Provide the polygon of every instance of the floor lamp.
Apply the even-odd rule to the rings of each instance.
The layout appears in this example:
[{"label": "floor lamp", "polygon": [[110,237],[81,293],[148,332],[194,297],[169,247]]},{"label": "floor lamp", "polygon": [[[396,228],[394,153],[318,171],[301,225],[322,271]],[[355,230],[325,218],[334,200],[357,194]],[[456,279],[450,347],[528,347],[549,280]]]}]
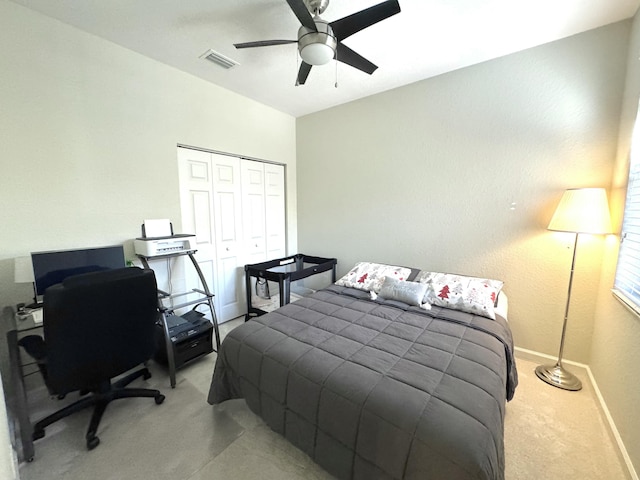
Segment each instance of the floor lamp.
[{"label": "floor lamp", "polygon": [[563,368],[562,360],[573,279],[579,233],[596,234],[609,234],[612,230],[606,192],[603,188],[566,189],[548,226],[548,230],[575,233],[572,261],[561,340],[558,359],[555,365],[541,365],[536,368],[535,372],[540,379],[551,385],[567,390],[577,391],[583,388],[580,380],[574,375]]}]

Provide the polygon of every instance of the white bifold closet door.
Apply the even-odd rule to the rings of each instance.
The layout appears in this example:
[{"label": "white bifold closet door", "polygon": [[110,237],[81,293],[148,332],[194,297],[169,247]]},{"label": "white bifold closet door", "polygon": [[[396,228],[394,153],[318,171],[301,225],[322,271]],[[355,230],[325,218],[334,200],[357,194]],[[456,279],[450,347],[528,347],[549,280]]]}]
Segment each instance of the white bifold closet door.
[{"label": "white bifold closet door", "polygon": [[286,256],[285,217],[285,183],[284,166],[264,163],[265,175],[265,211],[266,219],[265,223],[266,239],[266,260],[281,258]]},{"label": "white bifold closet door", "polygon": [[282,257],[286,255],[285,226],[285,189],[284,166],[180,147],[178,151],[183,233],[195,232],[198,251],[196,258],[201,265],[211,266],[206,270],[211,272],[211,282],[209,286],[215,295],[214,300],[219,321],[223,322],[246,313],[246,296],[244,288],[244,265]]},{"label": "white bifold closet door", "polygon": [[251,264],[261,262],[266,260],[266,227],[265,192],[264,163],[253,161],[241,161],[241,168],[243,234],[246,264]]},{"label": "white bifold closet door", "polygon": [[268,260],[280,258],[285,256],[285,209],[284,186],[284,166],[249,160],[241,160],[242,202],[242,212],[246,258],[248,264],[258,263]]},{"label": "white bifold closet door", "polygon": [[[182,219],[182,231],[176,229],[176,233],[188,233],[195,234],[197,252],[195,257],[201,269],[209,288],[213,291],[214,281],[216,274],[216,255],[213,219],[212,167],[209,154],[198,151],[179,148],[179,164],[180,196]],[[186,263],[191,261],[186,257],[176,257],[168,262],[182,262],[180,266],[184,272],[186,282],[185,287],[191,288],[195,285],[199,285],[200,281],[194,268]],[[216,303],[216,311],[219,317],[220,311]],[[177,222],[173,221],[174,230]],[[174,279],[170,278],[170,286]]]}]

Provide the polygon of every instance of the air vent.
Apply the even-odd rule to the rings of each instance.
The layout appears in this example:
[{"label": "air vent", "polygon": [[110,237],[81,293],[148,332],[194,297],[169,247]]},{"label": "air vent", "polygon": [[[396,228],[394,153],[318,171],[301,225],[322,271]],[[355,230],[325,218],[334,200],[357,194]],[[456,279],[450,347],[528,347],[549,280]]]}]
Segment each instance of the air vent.
[{"label": "air vent", "polygon": [[210,61],[223,68],[228,69],[232,68],[237,65],[239,65],[239,63],[211,49],[201,55],[199,58],[204,59]]}]

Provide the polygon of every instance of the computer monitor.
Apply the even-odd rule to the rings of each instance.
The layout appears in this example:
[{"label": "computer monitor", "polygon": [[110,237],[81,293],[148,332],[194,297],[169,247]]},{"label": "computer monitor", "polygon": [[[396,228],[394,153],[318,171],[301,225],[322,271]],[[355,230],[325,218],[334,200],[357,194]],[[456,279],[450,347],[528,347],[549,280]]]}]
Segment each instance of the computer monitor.
[{"label": "computer monitor", "polygon": [[46,289],[51,286],[60,283],[69,276],[96,271],[126,267],[123,245],[103,247],[58,251],[36,252],[31,253],[31,257],[34,271],[36,301],[41,301]]}]

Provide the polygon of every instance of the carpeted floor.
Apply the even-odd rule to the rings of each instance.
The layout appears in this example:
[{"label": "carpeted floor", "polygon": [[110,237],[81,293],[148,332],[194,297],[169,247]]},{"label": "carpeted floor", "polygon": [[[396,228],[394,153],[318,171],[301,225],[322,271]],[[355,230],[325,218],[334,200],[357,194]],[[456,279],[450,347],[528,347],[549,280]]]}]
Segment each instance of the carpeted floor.
[{"label": "carpeted floor", "polygon": [[[102,443],[93,451],[86,451],[84,435],[90,416],[90,411],[78,413],[49,427],[44,438],[35,443],[36,454],[34,462],[20,465],[20,480],[179,480],[246,479],[311,480],[332,478],[305,455],[271,430],[240,401],[234,400],[213,408],[205,402],[215,359],[214,353],[178,371],[176,389],[169,388],[167,372],[161,366],[151,365],[153,377],[147,381],[139,380],[135,383],[161,389],[166,396],[165,402],[158,407],[151,399],[130,399],[114,402],[108,407],[98,433]],[[537,363],[520,357],[517,362],[520,381],[514,400],[508,404],[505,424],[506,480],[582,480],[597,479],[620,480],[630,478],[613,442],[598,406],[595,394],[583,372],[573,370],[583,381],[585,388],[578,392],[564,391],[541,382],[533,373]],[[44,388],[31,392],[32,419],[60,407],[59,401],[49,399]],[[236,325],[235,320],[221,326],[224,333]]]},{"label": "carpeted floor", "polygon": [[517,357],[519,385],[513,400],[507,404],[505,423],[506,479],[511,480],[537,479],[552,480],[614,480],[631,478],[598,405],[597,397],[584,370],[564,365],[580,378],[584,388],[577,392],[566,391],[547,384],[538,379],[534,371],[538,363]]}]

